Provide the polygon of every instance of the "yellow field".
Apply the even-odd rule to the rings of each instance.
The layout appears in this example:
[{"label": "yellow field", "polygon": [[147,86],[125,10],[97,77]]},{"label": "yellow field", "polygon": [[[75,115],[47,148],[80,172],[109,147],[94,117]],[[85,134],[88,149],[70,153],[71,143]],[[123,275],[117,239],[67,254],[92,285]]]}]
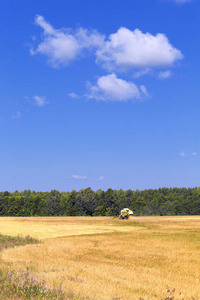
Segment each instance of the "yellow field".
[{"label": "yellow field", "polygon": [[107,217],[52,217],[30,218],[0,218],[0,233],[5,234],[37,237],[42,240],[43,244],[21,246],[13,249],[3,250],[2,259],[6,262],[11,262],[17,271],[29,266],[37,276],[45,279],[49,285],[62,285],[63,290],[72,290],[76,293],[94,299],[171,299],[200,299],[200,215],[190,217],[135,217],[128,220],[111,219]]}]

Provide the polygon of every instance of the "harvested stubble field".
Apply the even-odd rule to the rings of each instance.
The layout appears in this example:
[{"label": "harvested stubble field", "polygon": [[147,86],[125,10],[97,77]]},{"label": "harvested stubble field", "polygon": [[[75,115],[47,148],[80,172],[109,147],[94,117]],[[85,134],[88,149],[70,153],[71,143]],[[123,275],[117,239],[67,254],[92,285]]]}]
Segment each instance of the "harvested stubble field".
[{"label": "harvested stubble field", "polygon": [[40,244],[21,246],[10,249],[2,250],[2,260],[18,272],[27,266],[38,277],[45,280],[51,286],[62,286],[62,290],[68,293],[70,289],[75,294],[80,295],[87,299],[145,299],[162,299],[170,300],[174,299],[195,300],[200,300],[200,216],[183,216],[179,217],[134,217],[128,220],[111,219],[107,217],[48,217],[26,218],[0,218],[0,230],[1,234],[25,236],[29,235],[44,241]]}]

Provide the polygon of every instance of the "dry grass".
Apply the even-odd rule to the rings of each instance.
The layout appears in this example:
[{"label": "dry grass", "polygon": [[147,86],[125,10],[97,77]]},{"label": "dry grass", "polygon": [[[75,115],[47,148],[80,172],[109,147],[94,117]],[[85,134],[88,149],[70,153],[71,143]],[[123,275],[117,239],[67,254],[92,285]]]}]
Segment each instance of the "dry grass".
[{"label": "dry grass", "polygon": [[[115,232],[126,232],[132,230],[137,230],[143,228],[135,227],[131,226],[131,227],[123,226],[124,224],[115,219],[110,219],[110,217],[58,217],[39,217],[35,218],[27,217],[0,217],[0,233],[9,235],[14,236],[19,235],[24,236],[29,235],[35,238],[44,239],[60,237],[89,234],[97,234]],[[132,224],[129,222],[130,225]]]},{"label": "dry grass", "polygon": [[[32,271],[28,269],[24,270],[19,273],[12,269],[4,262],[0,261],[0,299],[8,299],[13,300],[22,299],[20,300],[29,299],[63,300],[67,299],[74,300],[74,296],[71,292],[66,295],[63,292],[61,288],[55,288],[47,287],[44,280],[40,281],[34,277]],[[4,249],[12,248],[16,247],[20,245],[32,244],[36,244],[40,242],[40,241],[29,236],[27,236],[24,238],[18,236],[14,237],[4,235],[0,235],[0,252]]]},{"label": "dry grass", "polygon": [[200,299],[200,268],[199,264],[200,258],[200,217],[194,216],[192,217],[137,217],[127,221],[107,218],[91,217],[93,218],[83,217],[72,218],[68,217],[52,218],[0,218],[0,226],[2,233],[28,235],[44,239],[44,244],[22,246],[12,249],[4,250],[2,257],[4,261],[12,262],[17,270],[27,266],[40,277],[45,279],[48,284],[58,286],[62,283],[62,288],[67,291],[72,290],[76,294],[80,294],[91,299],[153,299],[173,299],[196,300]]}]

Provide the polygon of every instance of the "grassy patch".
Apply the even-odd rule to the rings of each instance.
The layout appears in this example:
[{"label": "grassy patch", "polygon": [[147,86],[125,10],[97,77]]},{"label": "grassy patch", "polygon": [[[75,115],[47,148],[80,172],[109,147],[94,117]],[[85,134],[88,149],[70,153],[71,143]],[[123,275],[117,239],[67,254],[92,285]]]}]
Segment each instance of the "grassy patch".
[{"label": "grassy patch", "polygon": [[[51,288],[47,286],[45,280],[38,280],[33,273],[31,268],[27,268],[27,269],[18,273],[5,265],[0,267],[0,299],[53,299],[63,300],[66,299],[81,299],[74,296],[73,292],[69,291],[68,294],[64,294],[62,291],[61,285],[56,287]],[[40,243],[40,241],[27,235],[25,238],[17,236],[18,237],[13,237],[5,235],[0,235],[0,252],[4,249],[11,248],[22,245],[32,244],[36,244]]]},{"label": "grassy patch", "polygon": [[[3,270],[0,270],[0,299],[59,299],[59,300],[63,299],[67,299],[62,291],[60,287],[55,287],[51,289],[47,287],[45,281],[40,281],[35,278],[33,274],[30,270],[23,271],[18,274],[14,271],[9,270],[4,268]],[[69,299],[73,299],[72,295]]]},{"label": "grassy patch", "polygon": [[0,234],[0,251],[4,250],[2,249],[13,248],[17,246],[29,244],[37,244],[41,242],[37,239],[33,238],[28,235],[25,238],[17,236],[18,237],[14,237]]}]

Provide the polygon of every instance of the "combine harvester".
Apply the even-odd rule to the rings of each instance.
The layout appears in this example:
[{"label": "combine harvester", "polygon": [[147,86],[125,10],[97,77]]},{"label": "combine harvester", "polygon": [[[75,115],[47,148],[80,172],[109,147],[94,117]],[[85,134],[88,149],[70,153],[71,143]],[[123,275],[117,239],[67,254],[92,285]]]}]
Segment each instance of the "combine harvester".
[{"label": "combine harvester", "polygon": [[119,219],[127,219],[131,216],[133,216],[133,211],[128,208],[123,208],[125,209],[122,209],[120,214]]}]

